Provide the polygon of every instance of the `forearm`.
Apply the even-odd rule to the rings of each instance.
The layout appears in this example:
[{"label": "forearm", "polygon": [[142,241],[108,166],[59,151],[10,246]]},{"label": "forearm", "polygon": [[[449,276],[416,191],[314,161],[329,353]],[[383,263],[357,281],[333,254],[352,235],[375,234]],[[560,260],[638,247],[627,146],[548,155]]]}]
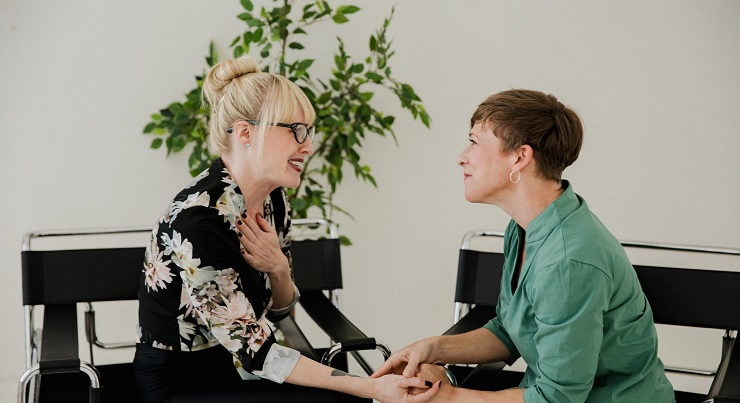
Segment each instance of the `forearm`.
[{"label": "forearm", "polygon": [[506,360],[510,357],[510,353],[504,344],[500,341],[498,337],[488,330],[481,328],[463,334],[447,336],[437,336],[432,338],[432,358],[437,362],[445,363],[468,364],[472,364],[494,362]]},{"label": "forearm", "polygon": [[302,356],[289,376],[286,381],[291,384],[332,390],[367,398],[371,397],[375,397],[376,393],[372,389],[373,384],[366,379],[356,376],[347,374],[343,372],[321,364]]},{"label": "forearm", "polygon": [[290,274],[290,270],[285,261],[286,268],[269,273],[268,277],[269,277],[273,301],[272,309],[280,309],[286,307],[293,301],[295,292],[295,286]]}]

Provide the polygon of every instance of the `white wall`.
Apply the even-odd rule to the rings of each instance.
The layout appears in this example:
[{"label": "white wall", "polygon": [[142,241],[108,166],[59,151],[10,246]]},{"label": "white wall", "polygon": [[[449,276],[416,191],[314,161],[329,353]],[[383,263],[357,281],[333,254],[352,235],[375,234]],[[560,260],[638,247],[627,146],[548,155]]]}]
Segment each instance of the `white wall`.
[{"label": "white wall", "polygon": [[[336,198],[357,220],[335,217],[355,245],[344,250],[345,283],[344,310],[361,328],[397,349],[416,339],[441,332],[450,325],[457,250],[462,235],[471,228],[503,228],[508,218],[494,207],[467,204],[463,197],[462,174],[455,164],[457,154],[465,145],[470,113],[488,94],[518,86],[551,92],[580,113],[588,130],[581,158],[564,174],[616,236],[625,239],[740,247],[739,183],[740,72],[740,3],[733,1],[512,2],[498,1],[439,2],[408,0],[398,3],[391,31],[397,53],[392,62],[396,76],[417,88],[433,120],[431,131],[412,121],[391,97],[378,95],[376,106],[396,114],[399,148],[389,139],[367,139],[363,158],[374,170],[379,190],[348,179]],[[11,401],[24,364],[19,252],[22,233],[35,229],[151,224],[174,193],[189,179],[184,155],[164,159],[164,152],[148,150],[149,137],[140,134],[149,114],[177,99],[193,85],[193,75],[202,72],[208,41],[214,39],[223,47],[240,32],[239,3],[174,0],[121,2],[81,0],[63,2],[4,0],[0,6],[0,151],[0,262],[0,302],[7,307],[0,351],[0,401]],[[317,69],[329,66],[337,34],[345,39],[349,53],[363,57],[368,38],[395,2],[388,0],[354,1],[365,9],[339,30],[328,24],[308,38],[308,50],[318,58]],[[673,346],[676,329],[661,329],[664,361],[682,361],[684,347]],[[673,379],[677,386],[699,389],[708,386],[688,379]]]}]

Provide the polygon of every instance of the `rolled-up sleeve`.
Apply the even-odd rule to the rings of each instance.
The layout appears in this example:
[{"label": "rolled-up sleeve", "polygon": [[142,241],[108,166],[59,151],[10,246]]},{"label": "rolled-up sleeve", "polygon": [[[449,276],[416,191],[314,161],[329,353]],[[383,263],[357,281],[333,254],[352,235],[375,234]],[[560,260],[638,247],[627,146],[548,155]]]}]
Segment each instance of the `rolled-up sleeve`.
[{"label": "rolled-up sleeve", "polygon": [[524,393],[524,401],[528,403],[541,402],[584,402],[593,386],[603,338],[604,315],[608,308],[613,282],[603,271],[593,266],[573,261],[564,261],[539,271],[532,285],[532,303],[537,329],[534,338],[538,358],[536,362],[538,376],[534,384],[528,386]]}]

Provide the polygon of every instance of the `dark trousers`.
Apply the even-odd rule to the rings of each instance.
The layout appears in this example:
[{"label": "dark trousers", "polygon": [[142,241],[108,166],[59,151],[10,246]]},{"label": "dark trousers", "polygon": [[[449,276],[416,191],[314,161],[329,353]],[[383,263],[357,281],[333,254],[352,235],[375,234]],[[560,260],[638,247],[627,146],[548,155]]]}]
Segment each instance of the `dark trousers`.
[{"label": "dark trousers", "polygon": [[226,403],[237,402],[241,403],[260,402],[349,402],[359,398],[335,392],[286,384],[278,384],[265,380],[242,380],[234,367],[230,353],[225,349],[218,346],[195,352],[185,352],[167,351],[138,343],[134,360],[134,369],[137,386],[143,403],[180,403],[211,402]]}]

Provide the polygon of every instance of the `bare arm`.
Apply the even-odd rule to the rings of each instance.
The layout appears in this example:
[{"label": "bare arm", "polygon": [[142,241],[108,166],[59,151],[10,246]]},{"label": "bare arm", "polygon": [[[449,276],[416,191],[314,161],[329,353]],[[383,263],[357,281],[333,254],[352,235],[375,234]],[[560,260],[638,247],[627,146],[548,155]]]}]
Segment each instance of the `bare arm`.
[{"label": "bare arm", "polygon": [[[327,389],[367,398],[372,398],[384,402],[421,402],[428,401],[439,389],[439,383],[435,383],[433,386],[420,378],[414,377],[409,378],[398,375],[390,375],[380,378],[363,378],[349,374],[321,364],[301,356],[293,370],[286,380],[289,383],[297,385]],[[423,393],[416,395],[409,394],[409,388],[421,389]]]},{"label": "bare arm", "polygon": [[509,359],[510,353],[503,343],[493,333],[486,329],[481,328],[463,334],[447,336],[436,336],[418,341],[394,353],[372,376],[376,377],[391,373],[397,373],[403,370],[403,375],[409,377],[414,376],[417,372],[420,364],[425,363],[431,364],[436,363],[457,363],[461,364],[494,362]]}]

